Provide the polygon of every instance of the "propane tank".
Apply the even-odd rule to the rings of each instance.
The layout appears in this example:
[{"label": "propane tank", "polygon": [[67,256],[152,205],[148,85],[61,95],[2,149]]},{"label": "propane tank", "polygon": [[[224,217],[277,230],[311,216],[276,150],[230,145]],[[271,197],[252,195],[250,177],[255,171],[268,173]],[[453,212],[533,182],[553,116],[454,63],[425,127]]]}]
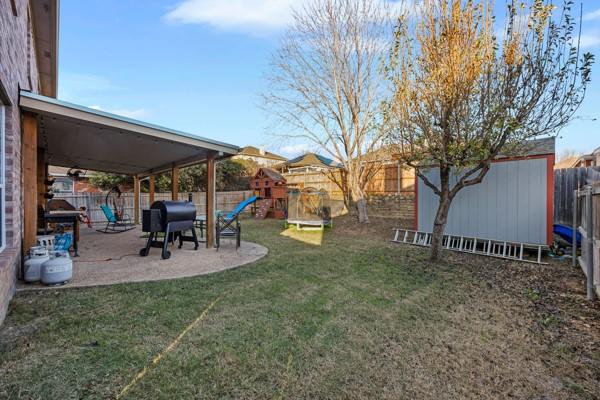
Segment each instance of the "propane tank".
[{"label": "propane tank", "polygon": [[35,282],[40,281],[41,277],[41,268],[43,263],[49,260],[49,254],[47,249],[43,246],[35,246],[30,248],[29,252],[29,256],[24,265],[24,280],[27,282]]},{"label": "propane tank", "polygon": [[67,252],[56,252],[54,257],[44,262],[41,269],[41,283],[48,285],[62,284],[71,280],[72,276],[73,261],[69,257]]}]

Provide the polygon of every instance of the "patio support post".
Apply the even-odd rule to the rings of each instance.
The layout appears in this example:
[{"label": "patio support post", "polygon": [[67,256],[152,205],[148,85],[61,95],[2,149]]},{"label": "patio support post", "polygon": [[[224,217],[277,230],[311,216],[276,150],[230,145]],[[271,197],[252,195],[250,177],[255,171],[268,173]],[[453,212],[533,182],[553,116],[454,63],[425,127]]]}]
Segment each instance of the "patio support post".
[{"label": "patio support post", "polygon": [[38,204],[37,175],[38,171],[37,163],[38,161],[37,148],[37,115],[24,111],[22,123],[22,163],[23,185],[23,249],[25,253],[28,249],[36,244]]},{"label": "patio support post", "polygon": [[178,200],[179,188],[179,167],[175,166],[173,168],[172,166],[171,181],[171,190],[172,198],[173,202]]},{"label": "patio support post", "polygon": [[134,176],[134,201],[133,199],[134,205],[134,222],[136,225],[140,223],[140,180],[138,176]]},{"label": "patio support post", "polygon": [[216,193],[215,176],[216,154],[211,152],[208,156],[206,161],[207,165],[207,180],[206,203],[206,247],[209,249],[213,249],[215,242],[215,235],[216,231],[215,226],[215,197]]},{"label": "patio support post", "polygon": [[149,178],[149,205],[150,205],[154,202],[155,194],[155,177],[154,175],[150,175]]},{"label": "patio support post", "polygon": [[47,175],[47,165],[45,159],[45,148],[37,148],[37,193],[38,205],[45,205],[45,195],[47,188],[45,182]]}]

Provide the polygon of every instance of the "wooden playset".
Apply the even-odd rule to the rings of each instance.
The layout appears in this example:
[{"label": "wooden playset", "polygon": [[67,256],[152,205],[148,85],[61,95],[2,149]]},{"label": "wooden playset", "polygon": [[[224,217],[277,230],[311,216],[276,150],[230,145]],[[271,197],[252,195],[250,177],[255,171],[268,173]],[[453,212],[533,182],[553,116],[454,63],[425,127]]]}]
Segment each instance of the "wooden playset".
[{"label": "wooden playset", "polygon": [[254,191],[254,195],[262,198],[256,204],[256,209],[255,214],[256,218],[265,218],[269,217],[279,219],[285,218],[285,211],[287,208],[287,184],[285,178],[275,171],[267,168],[260,168],[254,177],[250,180],[250,188]]}]

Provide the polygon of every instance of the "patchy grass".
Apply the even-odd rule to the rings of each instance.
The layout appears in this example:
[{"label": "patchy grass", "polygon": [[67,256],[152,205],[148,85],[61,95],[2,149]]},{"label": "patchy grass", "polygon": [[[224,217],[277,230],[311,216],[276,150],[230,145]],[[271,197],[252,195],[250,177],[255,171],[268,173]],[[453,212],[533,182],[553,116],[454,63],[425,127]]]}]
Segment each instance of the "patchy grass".
[{"label": "patchy grass", "polygon": [[[279,221],[244,221],[245,238],[270,247],[269,256],[255,263],[235,270],[195,278],[107,287],[19,293],[11,303],[9,315],[0,331],[0,398],[29,399],[114,398],[148,365],[147,372],[122,396],[129,399],[218,398],[407,398],[597,398],[600,392],[599,308],[585,302],[580,272],[564,264],[537,266],[449,254],[440,265],[429,265],[425,252],[413,247],[388,244],[390,221],[375,219],[369,227],[357,227],[348,219],[342,219],[316,239],[315,232],[284,232]],[[150,362],[158,355],[163,355],[155,365]],[[175,341],[172,351],[164,351]]]}]

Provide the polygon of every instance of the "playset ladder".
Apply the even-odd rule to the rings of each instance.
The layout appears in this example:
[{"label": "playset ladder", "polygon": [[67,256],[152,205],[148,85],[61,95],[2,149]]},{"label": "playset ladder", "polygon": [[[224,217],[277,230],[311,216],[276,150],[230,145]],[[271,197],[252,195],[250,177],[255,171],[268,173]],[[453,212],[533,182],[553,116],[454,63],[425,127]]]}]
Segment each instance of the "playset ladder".
[{"label": "playset ladder", "polygon": [[263,199],[258,201],[257,203],[257,207],[255,217],[259,219],[265,219],[267,216],[273,202],[273,199],[268,198],[270,199]]},{"label": "playset ladder", "polygon": [[[481,238],[457,235],[443,235],[443,249],[486,256],[540,264],[547,264],[542,261],[542,252],[547,249],[547,246],[543,245],[485,239]],[[403,229],[396,228],[392,242],[397,243],[404,243],[419,246],[430,247],[433,234],[427,232]]]}]

